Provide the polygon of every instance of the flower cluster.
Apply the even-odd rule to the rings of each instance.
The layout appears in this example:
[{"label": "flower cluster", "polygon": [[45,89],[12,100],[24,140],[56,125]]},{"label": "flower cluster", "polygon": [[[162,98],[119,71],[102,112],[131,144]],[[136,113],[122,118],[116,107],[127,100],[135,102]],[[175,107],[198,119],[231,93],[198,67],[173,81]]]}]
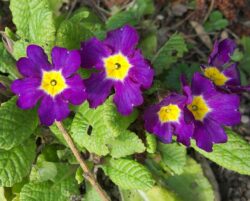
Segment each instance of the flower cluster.
[{"label": "flower cluster", "polygon": [[236,48],[235,44],[232,40],[226,39],[215,43],[214,48],[209,58],[208,65],[202,65],[203,74],[199,73],[194,73],[190,87],[182,76],[183,90],[183,95],[172,94],[163,99],[160,103],[149,107],[144,113],[145,128],[150,132],[158,136],[163,142],[167,143],[171,142],[173,134],[177,136],[177,141],[189,147],[191,138],[196,140],[197,146],[206,151],[210,152],[214,143],[223,143],[227,141],[227,136],[222,126],[232,126],[238,124],[240,121],[240,112],[238,111],[240,102],[240,97],[233,92],[240,92],[248,89],[248,86],[244,87],[240,85],[240,81],[239,72],[237,68],[237,63],[230,63],[230,57]]},{"label": "flower cluster", "polygon": [[[148,89],[152,84],[154,72],[150,64],[136,47],[138,43],[139,37],[135,29],[129,26],[124,27],[108,32],[107,37],[102,41],[94,37],[87,41],[82,42],[80,50],[69,50],[59,47],[53,47],[51,55],[52,63],[49,62],[47,56],[42,48],[36,45],[28,45],[27,50],[27,57],[20,58],[17,63],[17,68],[23,77],[13,82],[11,88],[14,93],[18,95],[17,105],[23,109],[31,109],[39,102],[38,113],[42,124],[49,126],[58,121],[65,119],[70,114],[69,104],[80,105],[87,99],[91,108],[95,108],[103,103],[114,88],[114,102],[122,115],[129,115],[135,106],[140,106],[143,102],[142,89]],[[166,97],[158,104],[149,107],[144,114],[145,127],[147,131],[155,134],[165,143],[171,142],[173,134],[177,136],[177,140],[187,146],[190,146],[190,139],[195,139],[199,147],[207,151],[212,151],[213,144],[227,142],[227,136],[222,126],[231,126],[240,122],[240,114],[238,110],[240,101],[239,96],[233,93],[249,90],[249,86],[241,86],[237,63],[230,61],[230,57],[236,48],[236,44],[231,40],[227,39],[221,42],[216,42],[207,64],[201,66],[203,74],[195,73],[190,86],[182,78],[183,90],[183,95],[173,93]],[[80,66],[86,69],[95,69],[90,77],[84,80],[77,73]]]},{"label": "flower cluster", "polygon": [[[150,87],[152,83],[154,73],[148,61],[144,59],[141,53],[136,47],[139,38],[135,29],[129,26],[126,26],[109,32],[105,40],[101,41],[94,37],[88,41],[82,43],[80,51],[76,50],[70,51],[64,48],[58,47],[54,47],[51,54],[52,64],[47,60],[49,59],[42,48],[36,45],[29,45],[27,48],[27,57],[20,58],[17,63],[17,67],[23,78],[14,81],[11,87],[12,91],[18,95],[17,105],[23,109],[28,109],[32,108],[40,101],[40,105],[38,111],[41,123],[48,126],[52,125],[56,121],[60,121],[66,118],[70,114],[69,104],[78,105],[82,103],[87,99],[90,103],[90,107],[96,107],[103,103],[110,93],[113,86],[115,90],[114,102],[117,106],[119,112],[124,115],[129,115],[135,106],[139,106],[143,103],[142,90]],[[84,80],[76,73],[80,66],[87,69],[93,68],[98,72],[92,74],[89,79]]]}]

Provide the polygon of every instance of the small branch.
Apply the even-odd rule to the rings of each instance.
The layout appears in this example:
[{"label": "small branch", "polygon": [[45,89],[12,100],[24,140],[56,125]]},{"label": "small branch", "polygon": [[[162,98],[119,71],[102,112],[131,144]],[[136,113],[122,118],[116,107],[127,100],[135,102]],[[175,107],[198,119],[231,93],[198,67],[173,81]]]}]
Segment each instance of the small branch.
[{"label": "small branch", "polygon": [[64,138],[80,165],[84,173],[84,177],[88,180],[98,193],[100,197],[103,201],[110,201],[110,199],[106,193],[101,187],[98,183],[91,171],[89,169],[85,162],[81,156],[80,152],[77,149],[71,137],[66,130],[61,122],[56,121],[55,123],[58,128],[63,135]]}]

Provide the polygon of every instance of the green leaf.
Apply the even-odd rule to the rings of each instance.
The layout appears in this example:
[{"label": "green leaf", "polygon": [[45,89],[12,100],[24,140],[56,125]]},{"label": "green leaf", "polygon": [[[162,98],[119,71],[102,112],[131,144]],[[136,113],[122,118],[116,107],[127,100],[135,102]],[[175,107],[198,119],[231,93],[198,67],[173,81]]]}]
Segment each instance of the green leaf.
[{"label": "green leaf", "polygon": [[249,76],[250,74],[250,56],[249,58],[250,52],[250,37],[244,36],[240,41],[240,42],[243,47],[244,51],[243,52],[243,58],[240,64],[240,69],[242,69],[248,73]]},{"label": "green leaf", "polygon": [[208,20],[209,21],[205,22],[204,27],[207,32],[215,31],[217,30],[221,30],[227,27],[229,24],[228,20],[224,19],[222,13],[218,11],[213,11],[210,15]]},{"label": "green leaf", "polygon": [[84,19],[88,17],[89,16],[89,12],[85,10],[82,9],[78,11],[70,18],[71,19],[65,20],[61,23],[57,32],[56,39],[56,45],[64,47],[70,49],[78,49],[80,48],[80,44],[81,42],[86,40],[94,35],[90,30],[85,27],[84,23]]},{"label": "green leaf", "polygon": [[26,111],[19,109],[16,105],[16,99],[15,97],[10,100],[2,104],[0,108],[0,141],[0,148],[3,149],[10,149],[20,144],[24,141],[29,138],[36,128],[38,124],[38,118],[35,109],[31,110],[26,110]]},{"label": "green leaf", "polygon": [[124,189],[136,189],[147,190],[151,188],[153,186],[154,182],[150,173],[144,166],[132,160],[124,159],[120,159],[114,160],[116,159],[111,159],[109,162],[104,168],[105,173],[109,176],[112,181],[120,187]]},{"label": "green leaf", "polygon": [[86,183],[86,196],[85,194],[84,199],[83,201],[102,201],[102,200],[96,190],[88,183]]},{"label": "green leaf", "polygon": [[135,112],[129,116],[121,116],[117,111],[116,107],[112,101],[113,97],[111,96],[104,104],[100,106],[96,109],[90,109],[88,103],[86,102],[79,107],[78,111],[73,120],[71,127],[72,138],[77,141],[80,147],[85,147],[89,152],[94,153],[98,155],[106,155],[110,152],[106,144],[109,144],[111,139],[118,136],[123,133],[125,129],[127,129],[130,124],[134,121],[137,116],[137,112]]},{"label": "green leaf", "polygon": [[214,200],[214,196],[212,188],[210,184],[203,174],[202,169],[199,164],[196,163],[193,159],[189,158],[188,157],[187,163],[184,169],[184,171],[181,175],[177,175],[171,176],[166,179],[166,182],[169,188],[173,190],[183,201],[189,201],[193,200],[200,201],[210,201]]},{"label": "green leaf", "polygon": [[186,148],[183,146],[176,143],[167,144],[159,143],[158,145],[158,149],[161,155],[163,164],[162,162],[163,167],[166,166],[169,168],[172,173],[176,174],[180,174],[184,171],[183,170],[186,163]]},{"label": "green leaf", "polygon": [[28,140],[25,142],[9,150],[6,150],[0,149],[0,186],[4,186],[9,187],[13,186],[16,183],[21,182],[24,177],[28,174],[31,168],[32,163],[35,158],[35,144],[34,140]]},{"label": "green leaf", "polygon": [[27,40],[31,43],[35,43],[44,47],[47,53],[50,51],[54,43],[56,30],[53,17],[53,13],[50,6],[49,2],[46,0],[10,0],[10,8],[13,17],[13,21],[16,26],[17,30],[17,34],[21,37],[21,40]]},{"label": "green leaf", "polygon": [[0,64],[0,72],[3,73],[8,73],[10,78],[13,80],[18,78],[19,77],[19,73],[18,73],[16,68],[14,59],[11,56],[7,51],[2,42],[0,42],[0,59],[1,57]]},{"label": "green leaf", "polygon": [[157,46],[157,38],[156,33],[151,33],[149,34],[141,40],[141,43],[140,41],[139,47],[142,51],[142,52],[145,57],[150,59],[156,52]]},{"label": "green leaf", "polygon": [[84,178],[83,173],[84,175],[82,168],[80,167],[78,167],[75,175],[75,178],[78,184],[81,184],[84,180]]},{"label": "green leaf", "polygon": [[128,131],[124,131],[124,133],[123,133],[113,140],[111,138],[110,147],[110,153],[112,157],[117,158],[123,157],[134,154],[135,153],[141,153],[145,151],[145,147],[142,141],[138,137],[135,133]]},{"label": "green leaf", "polygon": [[236,49],[233,54],[234,55],[230,56],[231,60],[236,62],[240,62],[243,58],[243,53],[238,49]]},{"label": "green leaf", "polygon": [[179,34],[173,34],[169,39],[158,51],[153,58],[152,61],[154,67],[156,72],[156,74],[160,74],[164,69],[168,69],[169,68],[171,64],[175,63],[180,58],[182,58],[184,53],[188,51],[184,38]]},{"label": "green leaf", "polygon": [[29,44],[28,42],[22,39],[19,40],[14,42],[13,47],[13,54],[12,52],[13,57],[17,60],[22,57],[26,57],[26,48]]},{"label": "green leaf", "polygon": [[5,196],[5,191],[3,187],[0,187],[0,200],[3,201],[8,201]]},{"label": "green leaf", "polygon": [[167,189],[160,186],[154,186],[154,187],[147,191],[137,190],[120,190],[122,201],[180,201],[180,199],[172,192]]},{"label": "green leaf", "polygon": [[192,78],[194,73],[201,70],[199,64],[197,64],[193,63],[192,66],[188,66],[187,64],[181,63],[177,65],[179,66],[174,66],[169,70],[168,74],[165,79],[166,86],[171,89],[178,91],[182,88],[181,87],[180,77],[182,74],[186,76],[190,82]]},{"label": "green leaf", "polygon": [[113,15],[107,20],[106,24],[107,30],[114,29],[118,28],[126,24],[129,24],[133,26],[137,24],[138,22],[137,15],[132,11],[128,10],[128,11],[119,12],[119,13]]},{"label": "green leaf", "polygon": [[146,133],[146,147],[147,147],[146,149],[148,153],[155,153],[157,146],[157,141],[155,136],[154,135],[147,132]]},{"label": "green leaf", "polygon": [[197,151],[212,161],[230,170],[232,170],[242,174],[250,175],[250,146],[248,142],[243,139],[238,135],[231,130],[226,128],[226,132],[228,136],[228,142],[227,142],[223,144],[214,144],[213,147],[213,151],[210,153],[204,151],[200,149],[192,143],[192,147]]},{"label": "green leaf", "polygon": [[72,167],[66,164],[60,163],[55,163],[57,167],[58,172],[54,183],[50,181],[38,182],[31,182],[25,185],[22,189],[20,193],[20,201],[67,201],[71,200],[72,197],[75,196],[79,195],[79,191],[78,188],[79,188],[73,175],[75,174],[75,168],[72,169]]},{"label": "green leaf", "polygon": [[57,174],[57,168],[55,163],[46,161],[42,158],[44,157],[38,157],[37,162],[32,168],[30,175],[30,179],[31,181],[40,182],[46,181],[51,180],[49,181],[54,181],[54,179]]}]

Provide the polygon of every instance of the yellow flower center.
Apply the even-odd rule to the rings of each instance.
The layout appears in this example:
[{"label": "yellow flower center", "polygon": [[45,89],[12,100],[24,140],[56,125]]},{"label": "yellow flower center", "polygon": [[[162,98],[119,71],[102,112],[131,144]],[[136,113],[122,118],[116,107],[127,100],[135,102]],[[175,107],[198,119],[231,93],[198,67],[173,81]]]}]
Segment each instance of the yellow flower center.
[{"label": "yellow flower center", "polygon": [[159,121],[160,119],[161,123],[172,122],[178,122],[179,120],[179,119],[181,112],[180,107],[179,109],[178,105],[173,104],[169,104],[169,105],[161,107],[160,111],[158,113]]},{"label": "yellow flower center", "polygon": [[126,56],[125,56],[121,53],[117,53],[119,54],[112,55],[104,59],[104,64],[106,72],[107,79],[108,78],[109,78],[117,80],[122,80],[126,77],[131,66],[131,65],[128,60]]},{"label": "yellow flower center", "polygon": [[61,72],[59,71],[43,71],[43,74],[40,88],[48,94],[53,97],[60,93],[66,88],[67,88],[67,85],[63,76]]},{"label": "yellow flower center", "polygon": [[187,106],[187,108],[191,111],[193,115],[196,120],[203,121],[203,120],[205,117],[211,110],[202,96],[194,96],[193,99],[192,103]]},{"label": "yellow flower center", "polygon": [[204,69],[204,75],[212,81],[213,81],[215,85],[219,86],[223,86],[229,78],[226,76],[215,67],[208,67]]}]

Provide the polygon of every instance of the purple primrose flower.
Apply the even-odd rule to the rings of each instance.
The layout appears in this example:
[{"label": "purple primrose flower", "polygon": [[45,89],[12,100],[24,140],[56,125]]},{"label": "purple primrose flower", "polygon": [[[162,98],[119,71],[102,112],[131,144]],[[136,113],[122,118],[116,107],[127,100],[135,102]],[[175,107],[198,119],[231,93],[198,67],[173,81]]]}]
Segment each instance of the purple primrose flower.
[{"label": "purple primrose flower", "polygon": [[70,101],[71,104],[78,105],[82,103],[86,98],[85,87],[81,78],[76,72],[80,66],[80,53],[76,50],[68,51],[67,49],[59,47],[54,47],[51,54],[52,60],[52,64],[49,63],[47,56],[42,48],[36,45],[29,45],[27,48],[27,57],[20,58],[17,63],[17,67],[19,71],[24,77],[21,79],[15,80],[12,84],[11,88],[14,93],[18,95],[17,105],[23,109],[29,109],[34,107],[40,99],[40,105],[38,111],[41,123],[48,126],[52,125],[55,120],[60,121],[67,117],[69,115],[70,111],[68,106]]},{"label": "purple primrose flower", "polygon": [[190,144],[190,138],[193,132],[193,124],[186,123],[183,110],[186,105],[188,100],[185,96],[177,94],[171,94],[165,98],[158,104],[149,107],[145,112],[143,117],[145,123],[145,127],[148,132],[153,133],[164,143],[170,143],[172,140],[172,136],[174,133],[177,137],[177,141],[182,143],[187,146],[191,145]]},{"label": "purple primrose flower", "polygon": [[225,39],[220,42],[216,41],[214,45],[213,50],[210,55],[208,61],[208,65],[202,65],[201,67],[203,71],[204,76],[208,78],[213,81],[214,84],[221,89],[226,90],[224,91],[230,92],[237,93],[250,90],[250,86],[241,86],[240,76],[240,72],[237,66],[239,64],[235,62],[231,62],[231,60],[230,56],[232,56],[236,48],[236,44],[233,40],[229,39]]},{"label": "purple primrose flower", "polygon": [[212,149],[213,143],[223,143],[227,141],[227,136],[222,126],[232,126],[240,123],[240,112],[238,111],[240,102],[239,96],[235,94],[230,94],[224,93],[217,91],[215,87],[211,81],[203,76],[199,73],[195,73],[192,80],[191,89],[187,86],[184,86],[184,92],[191,101],[187,106],[185,113],[185,118],[187,122],[193,122],[194,126],[194,130],[193,137],[196,140],[197,146],[206,151],[210,152]]},{"label": "purple primrose flower", "polygon": [[152,83],[154,73],[148,61],[144,59],[140,51],[136,49],[139,37],[135,29],[130,26],[124,26],[124,27],[108,32],[106,39],[103,41],[98,40],[97,38],[93,38],[88,41],[81,44],[81,51],[82,67],[87,68],[93,68],[97,70],[97,72],[92,73],[91,77],[84,81],[85,82],[87,93],[87,98],[90,104],[90,107],[94,108],[102,104],[109,95],[113,87],[115,91],[114,100],[119,112],[124,115],[128,115],[133,111],[133,107],[141,105],[143,102],[142,89],[146,89],[150,87]]}]

